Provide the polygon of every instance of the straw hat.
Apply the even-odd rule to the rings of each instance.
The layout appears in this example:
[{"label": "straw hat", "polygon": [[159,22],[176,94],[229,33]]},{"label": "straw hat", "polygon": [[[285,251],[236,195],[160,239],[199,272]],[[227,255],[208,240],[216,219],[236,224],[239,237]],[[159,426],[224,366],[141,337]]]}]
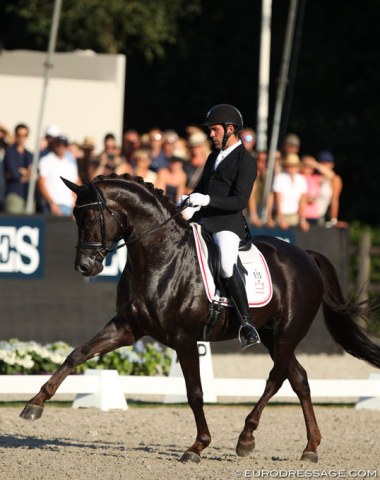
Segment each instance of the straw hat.
[{"label": "straw hat", "polygon": [[287,134],[284,140],[284,144],[287,144],[292,145],[298,147],[300,147],[301,142],[299,136],[295,134],[291,133]]},{"label": "straw hat", "polygon": [[83,149],[95,149],[95,145],[96,146],[94,138],[89,136],[86,136],[81,146],[79,146]]},{"label": "straw hat", "polygon": [[284,159],[282,165],[285,166],[299,166],[300,164],[300,159],[298,155],[294,153],[289,153]]},{"label": "straw hat", "polygon": [[193,147],[203,145],[207,142],[207,136],[205,133],[201,132],[194,132],[189,136],[188,143],[189,147]]}]

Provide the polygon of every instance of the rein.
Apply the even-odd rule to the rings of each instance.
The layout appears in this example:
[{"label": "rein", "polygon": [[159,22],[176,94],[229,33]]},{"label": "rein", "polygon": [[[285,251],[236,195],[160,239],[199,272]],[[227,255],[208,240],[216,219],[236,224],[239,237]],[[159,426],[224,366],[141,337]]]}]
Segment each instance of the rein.
[{"label": "rein", "polygon": [[116,248],[118,248],[122,247],[141,239],[159,230],[164,226],[170,221],[176,217],[188,206],[188,199],[186,199],[184,203],[182,203],[178,210],[172,215],[160,224],[158,226],[148,229],[140,235],[138,236],[133,237],[127,240],[121,245]]},{"label": "rein", "polygon": [[[96,201],[78,205],[79,204],[74,205],[76,209],[91,209],[91,206],[100,211],[101,242],[88,242],[78,241],[76,247],[78,249],[95,249],[96,251],[94,255],[89,257],[101,261],[103,261],[107,254],[142,239],[147,236],[159,230],[163,227],[170,221],[179,215],[188,205],[188,198],[182,203],[177,211],[157,226],[151,227],[141,234],[130,238],[126,240],[121,244],[117,245],[118,243],[123,237],[127,228],[117,217],[107,205],[105,199],[93,183],[89,183],[96,196]],[[108,246],[106,227],[104,215],[104,210],[107,210],[115,222],[118,224],[122,231],[117,240],[112,242],[111,246]],[[101,258],[97,258],[98,254]],[[83,216],[84,212],[80,215]],[[102,252],[104,249],[105,253]]]}]

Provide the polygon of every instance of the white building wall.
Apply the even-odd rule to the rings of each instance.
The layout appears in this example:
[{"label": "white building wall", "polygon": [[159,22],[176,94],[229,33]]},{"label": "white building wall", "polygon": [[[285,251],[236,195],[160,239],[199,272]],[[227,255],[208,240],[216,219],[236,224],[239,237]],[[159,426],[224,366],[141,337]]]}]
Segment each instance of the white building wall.
[{"label": "white building wall", "polygon": [[[53,65],[48,86],[42,130],[42,136],[48,124],[57,124],[62,133],[67,135],[70,140],[82,143],[85,136],[91,136],[95,139],[98,151],[102,149],[103,138],[106,133],[114,133],[120,145],[122,138],[126,60],[124,55],[95,54],[94,52],[82,51],[70,53],[56,53],[53,58]],[[46,59],[46,53],[22,50],[16,51],[3,51],[0,55],[0,122],[12,131],[17,123],[26,123],[31,129],[28,146],[32,150],[34,149],[37,124],[43,88],[44,63]]]}]

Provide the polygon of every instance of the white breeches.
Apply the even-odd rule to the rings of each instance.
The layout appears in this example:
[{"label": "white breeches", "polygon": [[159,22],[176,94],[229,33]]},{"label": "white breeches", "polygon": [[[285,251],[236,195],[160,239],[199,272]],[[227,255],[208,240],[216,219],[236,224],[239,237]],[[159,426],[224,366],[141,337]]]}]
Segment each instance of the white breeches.
[{"label": "white breeches", "polygon": [[214,241],[218,247],[220,252],[221,268],[221,276],[224,278],[230,278],[233,274],[233,267],[237,262],[240,239],[238,235],[230,231],[220,231],[213,234]]}]

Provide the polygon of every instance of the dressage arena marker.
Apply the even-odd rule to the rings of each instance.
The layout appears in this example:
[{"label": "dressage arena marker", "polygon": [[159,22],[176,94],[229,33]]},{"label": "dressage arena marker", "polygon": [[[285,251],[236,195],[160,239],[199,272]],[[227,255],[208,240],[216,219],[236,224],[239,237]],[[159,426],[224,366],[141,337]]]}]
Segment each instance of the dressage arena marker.
[{"label": "dressage arena marker", "polygon": [[118,409],[125,410],[128,408],[125,396],[122,391],[117,370],[92,370],[90,369],[85,372],[85,376],[93,377],[97,377],[98,384],[94,393],[82,393],[77,395],[73,403],[73,408],[86,408],[95,407],[105,411],[112,409]]},{"label": "dressage arena marker", "polygon": [[[363,409],[380,410],[380,396],[377,397],[361,396],[356,404],[356,409]],[[380,374],[378,373],[370,373],[369,376],[369,380],[373,380],[378,382],[379,384],[380,382]]]},{"label": "dressage arena marker", "polygon": [[[197,342],[199,360],[204,402],[209,403],[217,403],[217,396],[211,387],[212,387],[210,380],[214,381],[214,374],[211,353],[210,342]],[[183,387],[185,384],[181,367],[179,363],[176,351],[173,350],[172,355],[171,366],[169,374],[169,378],[183,378]],[[187,403],[187,395],[173,395],[167,394],[164,399],[164,403]]]}]

